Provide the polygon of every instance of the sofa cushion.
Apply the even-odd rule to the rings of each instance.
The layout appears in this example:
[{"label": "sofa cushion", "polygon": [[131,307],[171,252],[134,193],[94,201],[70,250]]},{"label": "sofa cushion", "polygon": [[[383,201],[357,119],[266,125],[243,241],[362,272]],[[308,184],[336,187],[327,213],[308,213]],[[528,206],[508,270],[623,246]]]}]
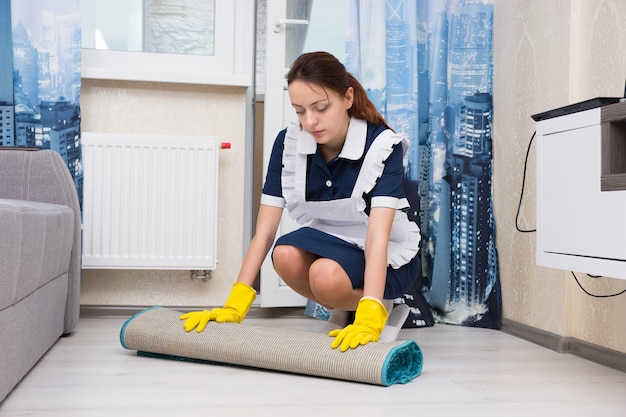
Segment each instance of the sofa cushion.
[{"label": "sofa cushion", "polygon": [[0,310],[14,304],[54,279],[67,273],[74,236],[74,211],[66,206],[55,204],[20,200],[0,199]]}]

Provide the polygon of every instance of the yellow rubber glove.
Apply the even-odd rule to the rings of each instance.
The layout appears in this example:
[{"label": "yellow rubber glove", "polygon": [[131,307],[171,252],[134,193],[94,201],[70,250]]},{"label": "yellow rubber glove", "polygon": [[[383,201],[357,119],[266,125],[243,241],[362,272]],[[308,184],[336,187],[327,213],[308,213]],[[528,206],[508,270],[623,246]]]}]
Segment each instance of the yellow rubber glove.
[{"label": "yellow rubber glove", "polygon": [[256,291],[251,287],[243,283],[238,282],[233,285],[232,290],[223,308],[215,308],[211,310],[196,311],[187,313],[180,316],[180,320],[185,320],[184,327],[187,333],[195,328],[197,332],[202,332],[205,328],[209,321],[215,321],[219,323],[229,322],[232,323],[241,323],[247,314],[256,297]]},{"label": "yellow rubber glove", "polygon": [[355,349],[360,345],[364,345],[370,342],[375,342],[379,340],[380,336],[388,317],[388,312],[380,301],[372,297],[362,297],[357,307],[353,324],[349,325],[342,329],[337,329],[329,332],[329,337],[336,337],[330,346],[334,349],[340,347],[341,352],[345,352],[348,348]]}]

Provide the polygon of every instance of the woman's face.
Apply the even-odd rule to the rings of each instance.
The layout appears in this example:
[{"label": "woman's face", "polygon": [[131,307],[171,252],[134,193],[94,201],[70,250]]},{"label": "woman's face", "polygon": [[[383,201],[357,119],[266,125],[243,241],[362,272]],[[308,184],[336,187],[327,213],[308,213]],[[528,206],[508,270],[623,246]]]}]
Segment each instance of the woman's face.
[{"label": "woman's face", "polygon": [[317,85],[297,80],[290,83],[288,91],[291,102],[295,110],[302,129],[310,133],[318,144],[340,149],[345,140],[350,119],[348,109],[352,106],[353,98],[353,89],[349,86],[344,97],[333,90],[323,88]]}]

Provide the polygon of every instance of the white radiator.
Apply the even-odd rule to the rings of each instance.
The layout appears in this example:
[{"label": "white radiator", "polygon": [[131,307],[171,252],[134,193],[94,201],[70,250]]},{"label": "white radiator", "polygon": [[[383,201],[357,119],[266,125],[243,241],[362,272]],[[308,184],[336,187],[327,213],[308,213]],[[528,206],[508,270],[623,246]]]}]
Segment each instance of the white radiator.
[{"label": "white radiator", "polygon": [[84,183],[83,192],[83,244],[82,267],[94,269],[168,269],[209,270],[216,268],[217,204],[219,143],[216,137],[185,137],[145,135],[107,134],[82,132],[82,142]]}]

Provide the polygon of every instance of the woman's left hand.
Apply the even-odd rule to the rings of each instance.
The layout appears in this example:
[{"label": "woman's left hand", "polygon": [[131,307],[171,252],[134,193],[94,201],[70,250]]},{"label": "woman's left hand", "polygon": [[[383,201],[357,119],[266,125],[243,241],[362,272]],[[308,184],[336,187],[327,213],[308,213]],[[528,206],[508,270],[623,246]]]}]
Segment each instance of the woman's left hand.
[{"label": "woman's left hand", "polygon": [[341,352],[345,352],[348,348],[353,349],[365,344],[378,341],[388,317],[387,311],[381,302],[375,298],[371,297],[362,297],[357,307],[353,324],[349,325],[342,329],[337,329],[330,332],[329,336],[335,338],[330,347],[334,349],[340,347]]}]

